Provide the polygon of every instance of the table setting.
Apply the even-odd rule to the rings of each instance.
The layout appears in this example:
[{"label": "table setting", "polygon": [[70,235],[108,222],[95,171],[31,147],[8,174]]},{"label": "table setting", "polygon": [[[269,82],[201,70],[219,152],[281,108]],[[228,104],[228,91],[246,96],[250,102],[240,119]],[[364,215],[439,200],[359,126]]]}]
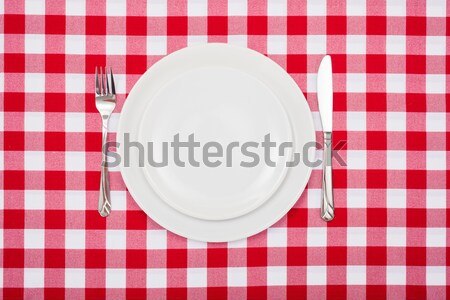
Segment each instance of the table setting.
[{"label": "table setting", "polygon": [[450,296],[449,281],[449,113],[448,3],[441,0],[411,2],[396,0],[380,1],[206,0],[108,0],[103,2],[71,0],[28,0],[0,2],[2,62],[0,100],[0,294],[2,299],[446,299]]}]

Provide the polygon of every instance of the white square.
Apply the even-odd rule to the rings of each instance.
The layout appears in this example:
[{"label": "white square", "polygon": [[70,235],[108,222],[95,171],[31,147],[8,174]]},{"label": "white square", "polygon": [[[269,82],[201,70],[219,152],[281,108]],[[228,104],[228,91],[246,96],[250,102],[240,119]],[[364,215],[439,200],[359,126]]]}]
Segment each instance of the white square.
[{"label": "white square", "polygon": [[44,249],[45,245],[45,233],[43,229],[25,229],[24,232],[24,245],[25,249]]},{"label": "white square", "polygon": [[208,6],[207,0],[188,0],[188,9],[187,7],[189,17],[196,16],[207,16]]},{"label": "white square", "polygon": [[386,150],[387,160],[387,170],[406,170],[406,151],[402,150],[388,150],[387,152]]},{"label": "white square", "polygon": [[65,154],[65,167],[66,171],[85,171],[86,169],[85,154],[85,152],[76,152],[66,151]]},{"label": "white square", "polygon": [[366,77],[365,73],[348,73],[346,77],[347,92],[349,92],[362,93],[366,91]]},{"label": "white square", "polygon": [[346,3],[346,12],[347,16],[365,16],[366,14],[366,3],[365,1],[355,0],[347,0]]},{"label": "white square", "polygon": [[42,268],[25,268],[24,271],[24,287],[27,288],[43,288],[44,286],[44,269]]},{"label": "white square", "polygon": [[247,239],[245,238],[243,239],[236,240],[234,241],[228,242],[228,248],[246,248],[247,246]]},{"label": "white square", "polygon": [[45,92],[45,74],[41,73],[25,73],[25,92],[30,93],[41,93]]},{"label": "white square", "polygon": [[112,132],[117,133],[118,125],[120,118],[120,113],[115,113],[113,112],[110,117],[109,122],[109,127],[108,125],[109,132],[114,133]]},{"label": "white square", "polygon": [[278,228],[270,227],[272,228],[268,228],[267,235],[267,246],[270,247],[286,247],[287,245],[287,228]]},{"label": "white square", "polygon": [[66,35],[65,38],[65,50],[66,54],[84,55],[86,52],[86,39],[84,35]]},{"label": "white square", "polygon": [[125,211],[126,209],[126,205],[127,201],[126,196],[126,191],[111,191],[111,199],[113,199],[112,206],[113,210],[118,211]]},{"label": "white square", "polygon": [[[45,52],[45,36],[42,34],[26,34],[24,35],[25,43],[25,53],[30,54],[44,54]],[[3,50],[3,46],[1,49]]]},{"label": "white square", "polygon": [[126,1],[124,0],[106,0],[106,15],[109,16],[125,16],[126,14]]},{"label": "white square", "polygon": [[233,287],[242,287],[247,286],[247,268],[243,267],[230,267],[228,268],[227,269],[227,280],[228,286]]},{"label": "white square", "polygon": [[326,43],[326,36],[324,35],[307,35],[307,54],[326,54],[327,50]]},{"label": "white square", "polygon": [[440,55],[445,56],[446,54],[446,37],[444,36],[427,36],[426,39],[426,55]]},{"label": "white square", "polygon": [[307,15],[310,16],[326,16],[327,10],[326,0],[307,0]]},{"label": "white square", "polygon": [[406,36],[402,35],[387,35],[386,40],[386,54],[401,55],[407,54],[406,53]]},{"label": "white square", "polygon": [[[4,92],[4,73],[0,73],[0,92]],[[3,111],[0,118],[1,125],[0,130],[3,130]],[[4,49],[2,45],[0,41],[0,49]],[[5,35],[0,35],[0,39],[3,39],[3,36]]]},{"label": "white square", "polygon": [[365,285],[366,283],[366,266],[352,265],[348,266],[347,267],[347,279],[346,281],[347,285]]},{"label": "white square", "polygon": [[106,248],[109,249],[126,249],[126,231],[124,230],[108,230],[110,229],[106,230]]},{"label": "white square", "polygon": [[359,111],[355,112],[354,111],[351,111],[347,112],[347,130],[354,131],[365,131],[366,129],[366,112]]},{"label": "white square", "polygon": [[66,268],[65,271],[65,287],[70,288],[84,288],[85,286],[85,269],[77,268]]},{"label": "white square", "polygon": [[307,190],[306,188],[307,194],[307,204],[309,209],[314,208],[320,208],[320,203],[322,192],[322,191],[323,190],[319,189],[308,188]]},{"label": "white square", "polygon": [[[69,74],[69,73],[65,75],[66,92],[69,93],[80,93],[84,94],[86,92],[85,87],[85,75],[83,74]],[[116,79],[116,76],[114,76],[114,79]]]},{"label": "white square", "polygon": [[[106,288],[125,288],[126,286],[126,269],[120,269],[106,268]],[[148,280],[146,284],[151,285],[151,284]],[[147,271],[147,275],[148,277],[148,273]]]},{"label": "white square", "polygon": [[[323,131],[323,128],[321,123],[321,119],[320,112],[316,111],[312,112],[312,113],[314,125],[314,129],[315,127],[316,131]],[[309,85],[307,91],[313,92],[313,91],[309,89]],[[316,89],[316,83],[314,83],[314,89]]]},{"label": "white square", "polygon": [[446,247],[446,240],[447,236],[446,235],[446,228],[427,228],[426,231],[426,246],[429,247]]},{"label": "white square", "polygon": [[436,74],[426,74],[426,93],[435,94],[445,94],[446,92],[446,75]]},{"label": "white square", "polygon": [[446,170],[446,156],[447,152],[445,151],[426,151],[426,166],[427,170]]},{"label": "white square", "polygon": [[270,286],[285,286],[287,283],[287,268],[284,266],[268,266],[267,269],[267,285]]},{"label": "white square", "polygon": [[147,16],[158,16],[163,17],[167,16],[167,1],[165,0],[147,0]]},{"label": "white square", "polygon": [[406,245],[406,237],[407,233],[406,232],[406,228],[402,227],[387,227],[387,238],[386,242],[388,247],[390,246],[394,247],[398,246],[399,247],[405,247]]},{"label": "white square", "polygon": [[25,151],[24,154],[24,169],[27,171],[40,171],[45,170],[45,152],[43,151]]},{"label": "white square", "polygon": [[386,115],[386,125],[387,131],[402,131],[402,132],[406,131],[406,112],[387,112]]},{"label": "white square", "polygon": [[426,131],[429,132],[446,132],[446,125],[447,113],[443,112],[427,112],[426,115]]},{"label": "white square", "polygon": [[[0,209],[4,209],[4,191],[2,191],[4,190],[0,191]],[[0,160],[2,160],[1,154],[3,153],[1,151],[0,153]],[[0,240],[1,244],[3,241],[1,238]]]},{"label": "white square", "polygon": [[427,17],[446,17],[446,0],[430,0],[426,1],[426,13]]},{"label": "white square", "polygon": [[347,189],[347,208],[366,208],[367,206],[367,193],[366,189],[360,189],[351,188]]},{"label": "white square", "polygon": [[147,36],[147,54],[150,55],[166,55],[167,53],[167,37],[165,36]]},{"label": "white square", "polygon": [[268,6],[267,11],[267,15],[270,16],[286,16],[287,14],[287,0],[268,0],[267,4]]},{"label": "white square", "polygon": [[207,247],[207,242],[200,241],[189,239],[187,241],[187,248],[190,249],[206,249]]},{"label": "white square", "polygon": [[45,191],[41,190],[25,190],[25,196],[24,194],[25,202],[25,209],[36,210],[41,210],[45,209]]},{"label": "white square", "polygon": [[389,16],[406,16],[406,0],[387,0],[386,5],[386,15]]},{"label": "white square", "polygon": [[388,74],[390,73],[386,74],[386,91],[389,93],[405,93],[406,91],[406,75],[404,74]]},{"label": "white square", "polygon": [[447,206],[446,201],[447,197],[445,189],[427,189],[426,192],[426,208],[437,209],[445,209]]},{"label": "white square", "polygon": [[402,189],[387,189],[387,195],[386,202],[387,208],[406,208],[406,190]]},{"label": "white square", "polygon": [[25,14],[30,15],[44,15],[45,13],[45,0],[25,0]]},{"label": "white square", "polygon": [[199,45],[205,44],[208,43],[208,37],[205,35],[190,35],[186,38],[188,38],[187,42],[188,46]]},{"label": "white square", "polygon": [[75,0],[66,0],[66,9],[65,11],[67,16],[85,16],[86,14],[86,3],[85,1]]},{"label": "white square", "polygon": [[65,131],[68,132],[85,132],[85,124],[86,122],[84,113],[74,112],[67,112],[69,113],[65,113]]},{"label": "white square", "polygon": [[[348,35],[346,39],[346,44],[347,54],[366,54],[366,36],[364,35]],[[365,3],[361,1],[357,1],[363,3]]]},{"label": "white square", "polygon": [[326,246],[327,244],[327,228],[325,227],[310,227],[308,228],[307,229],[307,246],[310,247],[317,247]]},{"label": "white square", "polygon": [[66,210],[85,210],[86,208],[86,195],[85,191],[77,190],[67,190],[65,194],[65,206]]},{"label": "white square", "polygon": [[[317,73],[308,73],[306,74],[307,82],[307,88],[308,92],[315,93],[317,92]],[[317,112],[319,115],[320,127],[320,131],[322,131],[322,126],[320,118],[320,114],[321,113]],[[317,130],[317,127],[316,128]]]},{"label": "white square", "polygon": [[107,35],[106,38],[106,54],[109,55],[125,55],[126,53],[126,44],[127,46],[126,40],[126,36],[118,35]]},{"label": "white square", "polygon": [[268,35],[267,40],[267,53],[270,54],[286,54],[287,52],[287,36],[285,35]]},{"label": "white square", "polygon": [[307,285],[326,285],[327,279],[326,267],[324,266],[307,266]]},{"label": "white square", "polygon": [[45,113],[41,112],[25,112],[24,115],[24,127],[25,131],[32,132],[41,132],[45,131]]},{"label": "white square", "polygon": [[[4,1],[1,1],[0,4],[0,14],[4,14]],[[0,287],[3,287],[2,283],[1,285],[0,283]],[[3,273],[1,272],[0,272],[1,275]]]},{"label": "white square", "polygon": [[231,16],[246,16],[247,14],[247,0],[229,0],[228,3],[228,15]]},{"label": "white square", "polygon": [[167,231],[165,230],[147,230],[147,249],[165,249],[167,246]]},{"label": "white square", "polygon": [[364,150],[348,150],[347,153],[347,169],[354,170],[362,170],[366,169],[367,165],[367,152]]},{"label": "white square", "polygon": [[347,230],[347,246],[365,247],[367,244],[367,231],[365,227],[348,227]]},{"label": "white square", "polygon": [[390,265],[386,266],[386,281],[387,285],[405,285],[406,283],[406,267],[404,266],[388,266]]},{"label": "white square", "polygon": [[73,229],[69,229],[65,230],[65,248],[68,249],[84,249],[85,247],[85,230]]},{"label": "white square", "polygon": [[426,285],[429,286],[444,286],[448,283],[446,283],[446,279],[447,275],[446,266],[426,266]]},{"label": "white square", "polygon": [[167,284],[167,272],[165,268],[158,268],[154,269],[147,269],[147,287],[150,288],[166,288]]},{"label": "white square", "polygon": [[228,38],[228,43],[232,45],[244,47],[247,47],[247,36],[245,35],[229,35]]},{"label": "white square", "polygon": [[206,287],[207,283],[207,269],[205,268],[188,268],[187,271],[187,287]]}]

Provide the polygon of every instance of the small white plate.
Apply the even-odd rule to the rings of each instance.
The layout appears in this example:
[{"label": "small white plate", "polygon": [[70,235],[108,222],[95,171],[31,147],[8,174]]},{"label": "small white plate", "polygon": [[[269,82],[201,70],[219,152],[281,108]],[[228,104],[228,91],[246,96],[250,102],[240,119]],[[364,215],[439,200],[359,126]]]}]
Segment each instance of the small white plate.
[{"label": "small white plate", "polygon": [[[316,141],[311,113],[302,93],[290,76],[277,64],[263,55],[249,49],[220,44],[208,44],[183,49],[173,53],[159,61],[140,78],[130,93],[122,110],[117,137],[119,144],[118,151],[122,158],[121,172],[126,185],[138,205],[153,219],[167,229],[185,237],[205,241],[229,241],[247,237],[267,228],[278,220],[293,206],[304,189],[311,173],[311,168],[302,163],[290,169],[286,165],[293,157],[293,151],[302,154],[304,144]],[[195,149],[193,158],[199,166],[191,166],[186,148],[179,152],[180,161],[185,162],[185,167],[175,166],[173,149],[170,145],[177,133],[181,142],[185,142],[192,133],[200,146]],[[277,148],[272,148],[270,157],[276,164],[275,168],[264,163],[264,150],[260,145],[267,133],[278,146],[283,142],[293,142],[294,148],[280,156]],[[144,167],[139,167],[139,153],[133,149],[130,155],[130,167],[124,167],[124,133],[129,134],[130,141],[140,142],[145,148]],[[223,148],[223,156],[209,161],[221,161],[218,167],[205,166],[202,149],[207,142],[218,142]],[[168,167],[153,167],[147,162],[148,142],[153,142],[153,156],[156,163],[162,160],[162,142],[168,142]],[[260,163],[250,168],[239,165],[253,160],[239,151],[244,142],[259,142],[259,148],[246,148],[259,155]],[[226,149],[233,142],[239,142],[238,146]]]}]

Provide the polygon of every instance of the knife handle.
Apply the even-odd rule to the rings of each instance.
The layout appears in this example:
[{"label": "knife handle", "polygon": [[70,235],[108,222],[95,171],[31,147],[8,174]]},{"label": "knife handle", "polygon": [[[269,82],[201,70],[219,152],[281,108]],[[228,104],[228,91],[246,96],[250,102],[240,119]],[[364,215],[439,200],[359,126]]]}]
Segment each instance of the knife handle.
[{"label": "knife handle", "polygon": [[332,132],[324,132],[324,140],[323,155],[324,159],[323,164],[323,172],[322,193],[321,216],[324,221],[329,221],[333,220],[334,216],[334,206],[332,176]]}]

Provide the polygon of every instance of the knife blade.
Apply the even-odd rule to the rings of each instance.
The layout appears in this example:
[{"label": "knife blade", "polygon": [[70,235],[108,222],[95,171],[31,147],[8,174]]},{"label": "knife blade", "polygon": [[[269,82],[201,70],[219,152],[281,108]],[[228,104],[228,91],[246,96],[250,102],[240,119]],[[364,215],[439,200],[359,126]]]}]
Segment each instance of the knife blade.
[{"label": "knife blade", "polygon": [[327,55],[322,60],[319,67],[317,79],[317,90],[319,109],[324,136],[323,155],[323,172],[322,191],[321,212],[321,216],[324,221],[331,221],[334,217],[334,202],[332,178],[332,123],[333,101],[332,72],[331,56]]}]

